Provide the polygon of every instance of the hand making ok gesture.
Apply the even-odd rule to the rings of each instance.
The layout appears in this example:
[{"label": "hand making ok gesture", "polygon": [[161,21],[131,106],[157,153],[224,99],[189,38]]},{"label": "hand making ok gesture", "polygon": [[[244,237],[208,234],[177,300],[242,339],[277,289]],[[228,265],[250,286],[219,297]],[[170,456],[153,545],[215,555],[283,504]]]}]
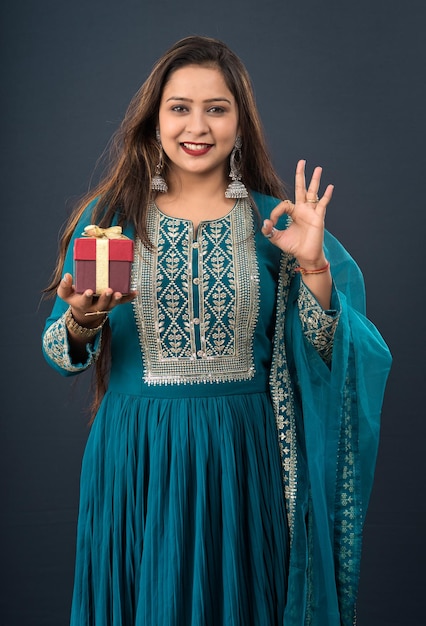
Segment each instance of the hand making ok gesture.
[{"label": "hand making ok gesture", "polygon": [[[300,160],[297,165],[295,177],[295,204],[287,200],[277,205],[272,211],[269,218],[264,221],[262,232],[271,242],[282,250],[294,256],[301,267],[309,271],[323,268],[327,262],[323,253],[324,224],[326,208],[331,199],[333,191],[333,185],[328,185],[322,197],[318,197],[322,171],[322,167],[316,167],[314,171],[308,188],[306,188],[305,171],[306,161]],[[292,221],[286,230],[278,230],[274,227],[283,214],[289,215]]]}]

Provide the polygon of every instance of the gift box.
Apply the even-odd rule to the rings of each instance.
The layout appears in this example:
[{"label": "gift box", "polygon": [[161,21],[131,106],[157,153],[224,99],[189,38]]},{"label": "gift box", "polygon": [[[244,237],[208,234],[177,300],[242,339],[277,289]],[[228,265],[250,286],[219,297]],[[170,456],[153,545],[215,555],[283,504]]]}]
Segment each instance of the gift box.
[{"label": "gift box", "polygon": [[77,293],[81,293],[90,288],[97,296],[109,288],[116,292],[127,294],[130,290],[130,277],[134,251],[134,242],[122,234],[120,226],[103,229],[91,224],[84,229],[83,237],[76,239],[74,243],[74,277],[75,289]]}]

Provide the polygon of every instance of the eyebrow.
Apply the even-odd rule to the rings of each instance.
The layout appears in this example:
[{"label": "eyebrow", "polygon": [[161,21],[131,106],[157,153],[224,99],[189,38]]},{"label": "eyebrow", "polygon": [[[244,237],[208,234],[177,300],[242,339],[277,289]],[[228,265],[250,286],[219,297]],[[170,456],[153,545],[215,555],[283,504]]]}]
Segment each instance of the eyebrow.
[{"label": "eyebrow", "polygon": [[[226,102],[230,104],[231,106],[231,102],[228,98],[222,97],[218,97],[220,98],[212,98],[204,100],[203,103],[222,102]],[[193,100],[189,98],[174,96],[167,98],[166,102],[172,101],[193,102]]]}]

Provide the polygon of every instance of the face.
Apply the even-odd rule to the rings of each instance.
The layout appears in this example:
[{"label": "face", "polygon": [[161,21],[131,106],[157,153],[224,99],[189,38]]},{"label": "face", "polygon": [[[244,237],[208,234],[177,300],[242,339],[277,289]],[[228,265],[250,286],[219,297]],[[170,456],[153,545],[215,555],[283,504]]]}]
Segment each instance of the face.
[{"label": "face", "polygon": [[159,127],[162,146],[169,159],[172,172],[179,174],[187,173],[201,175],[221,174],[226,181],[228,175],[229,159],[238,131],[238,112],[235,99],[229,90],[219,69],[193,65],[190,65],[175,71],[165,85],[159,109]]}]

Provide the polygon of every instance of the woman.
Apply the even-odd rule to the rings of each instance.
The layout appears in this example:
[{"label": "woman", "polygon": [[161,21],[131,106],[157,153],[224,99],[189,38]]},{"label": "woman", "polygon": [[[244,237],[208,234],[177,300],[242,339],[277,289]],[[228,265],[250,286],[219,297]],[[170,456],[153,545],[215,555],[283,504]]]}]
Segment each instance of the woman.
[{"label": "woman", "polygon": [[[295,203],[288,201],[268,156],[247,72],[239,59],[221,42],[205,37],[188,37],[175,44],[159,61],[132,102],[118,134],[109,174],[77,209],[63,237],[56,275],[48,290],[58,294],[42,340],[47,361],[64,375],[76,375],[96,362],[97,378],[94,418],[83,461],[72,626],[106,626],[333,625],[353,624],[358,577],[361,531],[372,480],[382,396],[390,359],[384,341],[364,316],[364,290],[359,270],[337,241],[324,231],[324,216],[334,188],[329,185],[319,198],[321,168],[317,168],[306,186],[304,160],[296,164]],[[93,222],[103,227],[119,224],[135,242],[131,294],[75,292],[72,274],[72,240]]]}]

